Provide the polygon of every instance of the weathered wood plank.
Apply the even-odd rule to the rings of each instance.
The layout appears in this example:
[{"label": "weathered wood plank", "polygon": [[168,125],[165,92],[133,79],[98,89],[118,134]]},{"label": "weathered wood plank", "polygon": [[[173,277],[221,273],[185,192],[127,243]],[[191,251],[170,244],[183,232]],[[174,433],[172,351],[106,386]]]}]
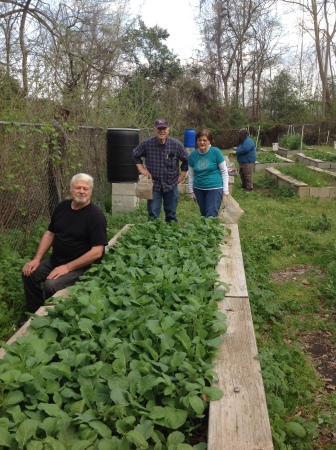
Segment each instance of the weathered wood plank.
[{"label": "weathered wood plank", "polygon": [[109,247],[114,246],[118,239],[121,235],[121,234],[125,232],[132,226],[134,226],[131,224],[126,224],[120,231],[116,233],[113,238],[109,241],[107,246],[105,248],[107,251]]},{"label": "weathered wood plank", "polygon": [[230,291],[226,294],[232,297],[248,297],[248,293],[246,283],[243,261],[238,228],[238,224],[225,224],[225,227],[231,230],[231,234],[227,238],[227,243],[219,245],[222,252],[222,256],[216,268],[216,269],[220,276],[220,280],[228,284],[230,289]]},{"label": "weathered wood plank", "polygon": [[249,301],[245,298],[238,298],[226,297],[219,305],[219,309],[226,314],[228,326],[220,352],[216,360],[216,369],[219,380],[216,385],[225,393],[221,400],[210,403],[208,435],[208,450],[273,450],[272,438],[262,377],[259,362],[255,359],[258,353],[254,333]]},{"label": "weathered wood plank", "polygon": [[228,327],[227,331],[223,337],[223,342],[216,360],[216,368],[219,379],[217,386],[224,391],[223,399],[210,403],[208,434],[208,450],[273,450],[272,438],[260,365],[256,358],[258,353],[249,301],[239,235],[238,225],[224,225],[232,230],[225,244],[220,245],[223,255],[217,268],[221,281],[226,282],[230,287],[230,291],[227,295],[219,304],[219,309],[226,314]]}]

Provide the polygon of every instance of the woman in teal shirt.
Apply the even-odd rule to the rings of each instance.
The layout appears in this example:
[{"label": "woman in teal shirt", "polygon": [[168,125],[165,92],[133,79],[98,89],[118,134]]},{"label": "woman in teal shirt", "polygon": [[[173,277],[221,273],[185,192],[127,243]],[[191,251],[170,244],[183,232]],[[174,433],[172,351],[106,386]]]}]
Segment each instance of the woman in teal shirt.
[{"label": "woman in teal shirt", "polygon": [[229,194],[228,182],[229,178],[225,159],[221,152],[218,148],[211,145],[212,139],[212,133],[206,129],[202,129],[196,135],[197,148],[190,153],[188,164],[188,176],[189,194],[199,205],[201,215],[207,217],[217,217],[220,206],[224,195]]}]

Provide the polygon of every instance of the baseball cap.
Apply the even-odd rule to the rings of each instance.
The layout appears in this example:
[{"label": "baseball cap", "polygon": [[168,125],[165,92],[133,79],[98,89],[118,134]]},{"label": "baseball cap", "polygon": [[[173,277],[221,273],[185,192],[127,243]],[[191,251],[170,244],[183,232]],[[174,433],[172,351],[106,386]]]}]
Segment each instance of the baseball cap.
[{"label": "baseball cap", "polygon": [[165,119],[157,119],[155,122],[155,128],[168,128],[169,126],[169,124],[167,120]]}]

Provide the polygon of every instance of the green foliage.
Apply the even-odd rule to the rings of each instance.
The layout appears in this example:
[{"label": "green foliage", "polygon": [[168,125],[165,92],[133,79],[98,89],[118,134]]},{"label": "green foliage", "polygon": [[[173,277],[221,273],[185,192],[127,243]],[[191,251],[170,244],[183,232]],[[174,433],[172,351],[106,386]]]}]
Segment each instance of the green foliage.
[{"label": "green foliage", "polygon": [[322,250],[320,257],[320,263],[325,269],[328,275],[327,279],[322,282],[319,287],[320,292],[326,300],[328,304],[335,308],[336,306],[336,245],[336,241],[335,240],[331,241],[328,241],[327,245]]},{"label": "green foliage", "polygon": [[297,163],[286,166],[282,166],[278,168],[281,173],[288,175],[295,179],[303,182],[313,187],[327,187],[336,185],[336,180],[334,176],[327,173],[314,171],[309,168],[303,164]]},{"label": "green foliage", "polygon": [[277,185],[276,180],[266,174],[263,170],[254,174],[254,184],[255,188],[262,189],[275,189]]},{"label": "green foliage", "polygon": [[280,160],[274,153],[270,152],[259,152],[257,155],[257,160],[258,162],[263,164],[266,163],[271,163],[280,162]]},{"label": "green foliage", "polygon": [[250,136],[254,142],[256,149],[257,152],[260,151],[261,147],[261,143],[260,140],[257,140],[257,136],[250,135]]},{"label": "green foliage", "polygon": [[23,91],[18,80],[12,76],[7,74],[4,69],[0,68],[0,105],[2,117],[3,121],[5,117],[9,120],[17,119],[18,115],[13,116],[13,109],[21,109],[21,103],[23,100]]},{"label": "green foliage", "polygon": [[[269,196],[263,196],[264,176],[261,171],[255,174],[255,196],[245,196],[235,185],[233,194],[245,212],[240,221],[239,225],[245,272],[263,376],[275,450],[296,449],[311,450],[319,445],[319,430],[324,434],[328,434],[335,426],[335,406],[329,406],[327,393],[325,399],[321,398],[321,382],[299,343],[306,333],[313,333],[323,329],[335,330],[334,322],[322,323],[321,318],[333,313],[335,305],[336,287],[336,245],[333,239],[335,214],[331,207],[328,214],[324,211],[327,204],[316,199],[281,198],[274,195],[273,188]],[[315,269],[311,269],[310,285],[306,286],[301,284],[301,276],[297,280],[294,273],[290,277],[291,267],[298,264],[309,265],[322,272],[314,282],[312,278]],[[288,278],[272,278],[279,271],[288,271]],[[330,411],[328,419],[322,424],[320,417]]]},{"label": "green foliage", "polygon": [[309,153],[309,156],[326,162],[336,162],[336,154],[333,154],[329,152],[325,152],[317,150],[314,150]]},{"label": "green foliage", "polygon": [[283,70],[271,80],[269,80],[264,88],[263,101],[262,107],[268,119],[271,119],[280,123],[296,123],[299,121],[303,121],[308,112],[305,103],[300,99],[300,95],[298,83],[289,73]]},{"label": "green foliage", "polygon": [[164,43],[169,36],[168,31],[157,26],[151,27],[147,27],[144,22],[140,19],[138,28],[131,29],[124,37],[124,47],[127,53],[133,58],[137,65],[136,75],[141,74],[144,78],[149,80],[153,88],[158,92],[159,86],[169,86],[182,75],[183,71],[180,62]]},{"label": "green foliage", "polygon": [[[323,305],[323,317],[328,315],[327,307],[334,308],[336,295],[336,243],[334,239],[334,225],[336,218],[332,208],[325,213],[326,203],[315,199],[282,198],[275,194],[273,180],[261,172],[254,175],[255,183],[255,194],[249,197],[238,189],[239,179],[235,180],[234,195],[246,213],[240,219],[239,227],[245,270],[253,318],[265,382],[267,400],[275,450],[301,449],[312,450],[318,425],[325,434],[335,428],[335,405],[330,398],[323,400],[317,379],[302,351],[295,342],[297,335],[301,336],[304,330],[310,330],[314,323],[306,316],[308,308],[304,302],[308,302],[314,318],[320,310],[319,303]],[[161,264],[162,255],[157,242],[150,239],[159,238],[166,226],[162,223],[157,225],[160,232],[151,233],[145,240],[151,247],[142,249],[140,256],[136,253],[138,237],[134,236],[135,242],[130,241],[126,250],[123,246],[107,257],[112,258],[104,269],[105,287],[98,286],[99,275],[98,268],[93,268],[90,277],[71,294],[71,308],[57,311],[57,315],[49,318],[53,324],[43,322],[41,333],[57,347],[60,344],[54,341],[54,333],[62,333],[58,329],[58,323],[64,331],[65,339],[61,344],[71,341],[67,326],[76,320],[77,334],[83,338],[80,356],[77,356],[78,367],[68,366],[65,357],[62,353],[52,362],[63,363],[72,369],[75,375],[81,366],[80,358],[86,358],[85,363],[89,371],[95,374],[97,357],[101,343],[96,344],[94,337],[100,334],[105,347],[106,358],[114,357],[116,349],[121,344],[115,341],[120,335],[133,338],[130,351],[135,348],[142,351],[144,355],[140,367],[141,378],[146,377],[149,359],[160,364],[165,364],[165,360],[156,360],[153,351],[159,352],[166,348],[166,353],[160,358],[164,358],[169,350],[166,340],[161,340],[155,335],[156,325],[141,327],[141,335],[149,332],[141,344],[135,340],[135,322],[143,324],[141,315],[145,314],[147,322],[153,320],[161,321],[161,307],[176,319],[175,315],[184,304],[182,292],[189,280],[182,278],[186,271],[197,278],[203,278],[203,271],[194,273],[184,265],[186,260],[193,260],[207,253],[203,246],[195,245],[195,254],[187,255],[179,245],[178,269],[175,274],[176,280],[180,285],[178,294],[179,300],[173,301],[173,291],[165,289],[174,274],[169,271],[164,286],[164,292],[157,288],[164,279],[160,270],[156,270],[156,256]],[[95,404],[88,389],[82,388],[79,392],[71,387],[72,391],[58,389],[59,385],[48,372],[47,376],[43,375],[42,382],[48,386],[48,403],[40,400],[37,390],[27,391],[30,398],[36,397],[34,405],[29,413],[29,422],[24,422],[17,435],[22,435],[22,431],[29,428],[36,416],[50,414],[44,425],[52,428],[53,418],[57,416],[54,405],[61,404],[62,411],[68,413],[63,407],[67,398],[74,402],[73,411],[77,411],[77,419],[75,425],[86,436],[99,428],[100,437],[105,428],[95,421],[103,421],[111,416],[112,404],[106,405],[98,404],[94,414],[99,414],[99,418],[91,420],[90,412],[84,415],[83,409]],[[312,284],[297,293],[297,284],[282,282],[280,291],[271,279],[272,271],[287,268],[300,263],[314,265],[324,272],[318,277],[316,293]],[[146,222],[146,205],[142,204],[131,212],[107,215],[109,235],[113,235],[127,223],[139,223]],[[187,446],[193,429],[200,421],[199,413],[202,402],[190,394],[189,407],[195,415],[188,431],[182,433],[180,428],[171,431],[166,442],[172,442]],[[123,417],[124,405],[113,408],[113,413],[118,414],[118,429],[125,434],[130,433],[127,441],[137,449],[135,442],[142,442],[140,437],[147,425],[139,429],[133,419]],[[190,223],[189,217],[194,214],[200,220],[198,210],[187,196],[180,196],[178,216],[182,225]],[[22,350],[22,361],[29,361],[31,371],[38,372],[41,360],[49,353],[43,350],[37,355],[23,345]],[[95,375],[87,376],[83,374],[79,377],[94,386],[101,388],[99,399],[109,398],[104,389],[110,389],[106,379],[101,380],[102,369]],[[6,273],[17,260],[29,254],[24,248],[10,259],[5,246],[0,246],[4,258],[8,260],[2,271]],[[11,292],[21,290],[21,269],[23,261],[19,261],[11,279],[16,280],[10,288]],[[113,313],[109,314],[109,333],[106,339],[100,318],[106,306],[114,308]],[[170,405],[158,405],[165,410],[155,410],[157,415],[148,418],[149,421],[171,420],[171,415],[166,406]],[[142,303],[148,297],[152,298],[161,305],[156,310],[154,319],[149,316],[147,306]],[[38,224],[30,245],[30,251],[34,252],[41,233],[44,229],[43,224]],[[180,380],[172,383],[172,388],[165,376],[167,372],[163,372],[162,376],[165,380],[165,390],[173,389],[172,394],[177,393],[181,385]],[[204,223],[208,226],[199,230],[202,245],[207,243],[202,239],[212,234],[212,223]],[[178,338],[173,337],[186,353],[189,348],[186,336],[179,334]],[[190,339],[189,330],[193,320],[191,312],[187,317],[190,322],[183,321],[183,327]],[[64,371],[64,380],[70,372],[59,365],[51,367],[59,376]],[[3,430],[5,418],[0,422],[1,436],[8,440],[9,431]],[[19,403],[11,407],[13,416],[21,418],[18,408]],[[188,239],[189,225],[181,227],[183,238]],[[7,329],[11,326],[11,315],[0,324]],[[193,294],[192,303],[188,302],[188,312],[195,307],[194,301],[198,294]],[[123,371],[125,366],[116,361],[113,370]],[[75,335],[72,342],[73,348],[78,349],[81,345]],[[162,440],[161,425],[155,423],[155,431]],[[71,375],[67,382],[77,387],[77,381]],[[125,399],[123,384],[118,391],[120,398]],[[135,270],[132,264],[136,260],[144,265]],[[198,290],[197,284],[189,284],[188,289]],[[159,384],[151,389],[156,393],[163,386]],[[155,369],[161,371],[161,366],[154,365],[154,369],[149,369],[149,375]],[[155,260],[155,272],[149,272],[146,268],[152,267]],[[125,318],[128,305],[133,313]],[[36,408],[38,403],[45,403],[42,410]],[[151,346],[146,346],[147,338],[151,339]],[[143,283],[141,276],[144,270],[146,278]],[[18,308],[17,298],[11,302],[15,302],[14,309]],[[139,297],[133,292],[138,290],[143,296]],[[177,253],[171,251],[173,247],[169,247],[171,257]],[[297,412],[302,412],[302,418],[296,417]],[[75,399],[79,394],[82,398],[76,403]],[[140,392],[139,396],[146,396],[147,392]],[[62,434],[64,427],[58,431],[58,436]],[[162,397],[167,403],[168,395]],[[190,232],[192,236],[194,232],[192,225]],[[321,320],[317,328],[321,331]],[[146,415],[149,411],[140,409]],[[107,448],[113,448],[108,441]],[[326,403],[325,411],[321,402]],[[127,351],[122,352],[127,359]],[[201,344],[196,341],[192,346]],[[139,405],[135,409],[138,415]],[[203,270],[208,272],[208,265]],[[313,403],[320,399],[320,404]],[[55,444],[54,438],[48,437]],[[195,368],[194,361],[190,365]],[[116,449],[120,443],[116,441]],[[329,316],[333,317],[332,309]],[[155,347],[160,342],[161,347]],[[65,418],[62,423],[68,423]]]},{"label": "green foliage", "polygon": [[245,108],[242,108],[235,105],[233,105],[228,108],[227,114],[229,127],[230,126],[235,128],[239,128],[242,127],[246,125],[246,123],[249,123],[249,117]]},{"label": "green foliage", "polygon": [[69,289],[69,296],[43,317],[36,317],[31,324],[29,336],[22,337],[10,346],[5,345],[6,355],[0,362],[1,399],[0,408],[2,438],[7,446],[35,446],[52,442],[67,448],[75,448],[80,444],[118,449],[155,448],[169,448],[180,443],[186,449],[205,449],[205,444],[190,445],[190,432],[204,415],[207,407],[204,396],[212,400],[220,399],[224,393],[212,385],[215,374],[213,359],[222,341],[220,336],[226,331],[225,316],[217,310],[217,302],[223,295],[214,289],[218,282],[218,275],[215,268],[221,253],[218,246],[224,236],[224,228],[217,220],[197,219],[182,227],[175,223],[170,226],[161,221],[147,222],[133,226],[106,255],[102,264],[92,267],[79,283]]},{"label": "green foliage", "polygon": [[313,219],[308,219],[307,224],[306,226],[308,230],[315,231],[323,231],[330,230],[332,226],[332,224],[331,220],[327,217],[326,213],[323,212],[321,215]]},{"label": "green foliage", "polygon": [[[286,134],[281,137],[279,141],[279,145],[284,148],[291,150],[300,150],[301,148],[301,135],[298,133],[290,135],[291,134]],[[302,148],[303,149],[307,148],[306,147],[303,143]]]},{"label": "green foliage", "polygon": [[8,338],[13,332],[12,326],[24,312],[24,295],[21,275],[22,267],[26,261],[16,252],[10,251],[6,252],[2,247],[0,262],[0,301],[1,305],[0,322],[0,340]]},{"label": "green foliage", "polygon": [[282,199],[287,198],[291,198],[296,196],[296,192],[293,186],[277,186],[274,191],[274,195],[276,198],[280,198]]}]

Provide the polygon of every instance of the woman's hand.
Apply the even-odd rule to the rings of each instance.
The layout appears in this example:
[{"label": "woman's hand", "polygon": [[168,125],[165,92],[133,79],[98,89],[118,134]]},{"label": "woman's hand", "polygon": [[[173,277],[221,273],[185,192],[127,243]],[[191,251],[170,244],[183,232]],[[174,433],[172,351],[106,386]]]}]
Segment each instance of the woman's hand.
[{"label": "woman's hand", "polygon": [[195,202],[196,202],[196,197],[194,193],[190,193],[189,195],[191,199]]}]

